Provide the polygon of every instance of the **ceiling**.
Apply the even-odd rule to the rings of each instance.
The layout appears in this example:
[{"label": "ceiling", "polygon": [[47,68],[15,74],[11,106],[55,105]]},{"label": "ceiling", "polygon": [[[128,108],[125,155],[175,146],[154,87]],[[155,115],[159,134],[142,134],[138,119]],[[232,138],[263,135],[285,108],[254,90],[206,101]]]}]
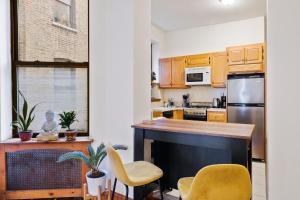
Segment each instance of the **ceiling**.
[{"label": "ceiling", "polygon": [[172,31],[174,30],[190,28],[208,25],[224,23],[232,21],[235,21],[252,18],[260,16],[264,16],[266,12],[266,0],[235,0],[234,4],[225,6],[218,1],[220,0],[152,0],[152,23],[158,27],[166,31]]}]

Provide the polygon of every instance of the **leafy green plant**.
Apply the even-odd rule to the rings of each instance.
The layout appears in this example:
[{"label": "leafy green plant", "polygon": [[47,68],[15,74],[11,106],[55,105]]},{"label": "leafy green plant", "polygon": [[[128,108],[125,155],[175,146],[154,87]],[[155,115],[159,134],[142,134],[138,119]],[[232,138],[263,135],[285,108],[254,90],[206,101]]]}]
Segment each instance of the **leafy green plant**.
[{"label": "leafy green plant", "polygon": [[[90,145],[89,144],[88,149],[89,154],[88,156],[83,153],[79,151],[69,152],[64,154],[59,157],[58,162],[61,162],[72,159],[82,160],[91,170],[90,174],[88,176],[91,178],[96,178],[101,177],[102,173],[99,169],[99,167],[101,163],[107,155],[106,148],[104,144],[104,142],[97,147],[96,153],[94,150],[92,146]],[[114,150],[127,150],[127,146],[123,145],[113,145]]]},{"label": "leafy green plant", "polygon": [[18,112],[16,108],[14,106],[13,108],[15,112],[17,115],[17,120],[12,122],[12,126],[18,130],[20,132],[25,132],[29,131],[29,128],[35,118],[34,111],[38,105],[39,104],[34,105],[29,111],[29,106],[26,98],[22,92],[18,90],[19,94],[23,100],[23,103],[22,112]]},{"label": "leafy green plant", "polygon": [[75,111],[72,111],[68,112],[64,112],[59,114],[60,118],[60,121],[59,126],[60,124],[62,128],[67,128],[68,132],[69,131],[73,130],[69,127],[76,121],[79,121],[75,118],[77,117]]}]

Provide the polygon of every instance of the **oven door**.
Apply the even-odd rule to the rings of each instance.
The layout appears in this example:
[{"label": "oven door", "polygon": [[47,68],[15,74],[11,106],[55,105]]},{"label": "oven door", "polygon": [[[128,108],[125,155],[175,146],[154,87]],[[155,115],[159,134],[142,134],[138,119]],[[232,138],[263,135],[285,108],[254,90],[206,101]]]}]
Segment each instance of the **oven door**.
[{"label": "oven door", "polygon": [[201,115],[196,115],[188,114],[184,114],[184,120],[190,120],[203,121],[207,121],[207,116]]}]

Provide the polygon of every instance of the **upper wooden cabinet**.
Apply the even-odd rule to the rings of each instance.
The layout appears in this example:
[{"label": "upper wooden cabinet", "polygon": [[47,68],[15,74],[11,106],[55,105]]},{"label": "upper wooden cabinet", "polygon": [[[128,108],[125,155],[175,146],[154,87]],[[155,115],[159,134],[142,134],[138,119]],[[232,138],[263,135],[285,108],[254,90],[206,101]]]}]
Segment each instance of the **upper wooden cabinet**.
[{"label": "upper wooden cabinet", "polygon": [[250,45],[245,47],[245,63],[247,64],[262,63],[263,61],[263,44],[258,44],[254,45]]},{"label": "upper wooden cabinet", "polygon": [[177,87],[175,88],[181,87],[185,87],[185,71],[186,61],[186,57],[176,57],[172,59],[172,87]]},{"label": "upper wooden cabinet", "polygon": [[185,72],[186,62],[186,58],[184,55],[183,57],[179,57],[162,59],[160,61],[160,87],[163,88],[186,88],[185,83]]},{"label": "upper wooden cabinet", "polygon": [[244,64],[245,62],[245,48],[243,47],[229,47],[231,48],[227,48],[228,64],[229,65],[235,65]]},{"label": "upper wooden cabinet", "polygon": [[248,72],[263,72],[264,70],[263,64],[264,62],[264,44],[260,43],[262,44],[244,45],[245,46],[231,47],[227,48],[227,53],[229,69],[229,73]]},{"label": "upper wooden cabinet", "polygon": [[221,53],[216,53],[212,54],[211,59],[212,75],[211,73],[212,81],[212,87],[226,87],[227,73],[227,56],[226,52],[219,52]]},{"label": "upper wooden cabinet", "polygon": [[172,59],[168,58],[164,59],[160,59],[160,75],[159,73],[160,78],[159,79],[160,83],[160,87],[171,87],[172,85]]},{"label": "upper wooden cabinet", "polygon": [[194,67],[209,66],[210,64],[210,54],[197,54],[199,55],[195,55],[187,56],[187,67]]}]

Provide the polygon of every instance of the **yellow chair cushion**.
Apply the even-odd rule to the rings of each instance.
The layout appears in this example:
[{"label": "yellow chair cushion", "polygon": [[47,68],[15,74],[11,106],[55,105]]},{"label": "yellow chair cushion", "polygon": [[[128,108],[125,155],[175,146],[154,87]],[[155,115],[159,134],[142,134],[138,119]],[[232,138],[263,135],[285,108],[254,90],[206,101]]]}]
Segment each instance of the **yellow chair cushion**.
[{"label": "yellow chair cushion", "polygon": [[163,176],[163,172],[162,170],[151,163],[144,161],[140,161],[129,163],[124,165],[117,151],[113,149],[112,145],[108,145],[106,149],[107,153],[108,156],[111,162],[112,169],[117,179],[124,184],[130,186],[141,186],[153,182],[157,180]]},{"label": "yellow chair cushion", "polygon": [[183,178],[179,180],[178,184],[178,188],[182,198],[185,200],[250,200],[251,196],[251,183],[250,176],[248,170],[244,166],[238,165],[211,165],[200,170],[194,178]]},{"label": "yellow chair cushion", "polygon": [[191,188],[192,182],[193,184],[194,177],[185,177],[187,178],[183,178],[179,179],[178,184],[178,189],[180,192],[182,199],[186,199],[187,196]]},{"label": "yellow chair cushion", "polygon": [[126,183],[130,186],[140,186],[145,185],[157,180],[163,176],[163,172],[162,170],[151,163],[144,161],[138,161],[130,163],[124,165],[124,167],[130,181],[129,183]]}]

